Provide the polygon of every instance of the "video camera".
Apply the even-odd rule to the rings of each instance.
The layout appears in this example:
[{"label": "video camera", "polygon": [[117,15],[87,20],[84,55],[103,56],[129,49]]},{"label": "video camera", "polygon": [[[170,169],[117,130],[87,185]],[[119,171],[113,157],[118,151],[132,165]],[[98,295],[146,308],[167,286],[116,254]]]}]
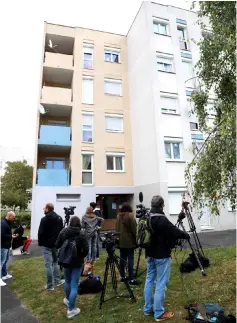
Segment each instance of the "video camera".
[{"label": "video camera", "polygon": [[100,241],[102,242],[102,248],[105,248],[108,253],[111,253],[115,251],[116,245],[118,242],[119,238],[116,236],[120,233],[109,231],[111,232],[104,233],[104,236],[100,237]]},{"label": "video camera", "polygon": [[69,206],[68,208],[64,207],[65,217],[65,223],[68,225],[70,218],[71,215],[74,215],[74,211],[76,207],[77,206]]},{"label": "video camera", "polygon": [[141,218],[146,217],[146,216],[150,210],[151,209],[147,208],[142,204],[143,200],[143,194],[141,191],[139,194],[139,198],[140,204],[136,205],[137,210],[136,211],[136,218],[140,219]]}]

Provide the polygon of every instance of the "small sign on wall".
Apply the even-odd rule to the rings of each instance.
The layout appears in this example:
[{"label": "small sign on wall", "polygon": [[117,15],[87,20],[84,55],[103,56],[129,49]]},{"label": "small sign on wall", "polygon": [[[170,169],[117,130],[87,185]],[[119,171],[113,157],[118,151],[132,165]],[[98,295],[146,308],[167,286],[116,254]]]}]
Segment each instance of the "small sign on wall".
[{"label": "small sign on wall", "polygon": [[117,207],[116,203],[112,203],[112,209],[115,210],[117,209]]}]

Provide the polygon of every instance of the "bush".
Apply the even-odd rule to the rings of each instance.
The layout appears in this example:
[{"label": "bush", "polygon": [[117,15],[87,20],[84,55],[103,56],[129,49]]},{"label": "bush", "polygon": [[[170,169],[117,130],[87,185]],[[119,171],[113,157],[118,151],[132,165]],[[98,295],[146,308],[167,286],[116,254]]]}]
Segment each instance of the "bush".
[{"label": "bush", "polygon": [[[16,210],[16,220],[13,222],[12,227],[12,228],[16,228],[17,227],[22,223],[26,223],[28,228],[30,228],[31,222],[31,212],[29,211],[21,211],[17,212]],[[4,218],[7,214],[8,211],[3,210],[1,213],[1,218]]]}]

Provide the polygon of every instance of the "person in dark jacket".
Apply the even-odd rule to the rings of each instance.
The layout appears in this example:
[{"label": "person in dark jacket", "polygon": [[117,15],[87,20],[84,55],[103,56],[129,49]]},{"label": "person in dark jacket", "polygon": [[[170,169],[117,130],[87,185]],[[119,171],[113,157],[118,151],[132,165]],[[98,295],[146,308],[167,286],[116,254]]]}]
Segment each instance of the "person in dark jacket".
[{"label": "person in dark jacket", "polygon": [[42,249],[45,265],[46,270],[47,284],[44,288],[51,291],[54,290],[54,286],[59,286],[63,284],[65,280],[61,280],[59,274],[59,268],[57,258],[58,254],[55,245],[57,239],[59,234],[63,228],[63,221],[61,217],[54,212],[54,207],[52,203],[47,203],[44,209],[45,216],[41,220],[38,232],[38,244]]},{"label": "person in dark jacket", "polygon": [[7,269],[7,265],[9,258],[9,251],[11,247],[12,239],[14,239],[18,236],[16,234],[12,234],[11,227],[11,222],[15,220],[16,216],[15,212],[10,211],[12,212],[8,212],[6,217],[5,218],[1,220],[1,273],[0,286],[5,286],[6,284],[3,280],[9,279],[12,278],[12,275],[8,274]]},{"label": "person in dark jacket", "polygon": [[[155,321],[163,321],[171,318],[174,314],[171,312],[165,312],[164,306],[165,300],[165,294],[166,288],[169,282],[171,266],[171,251],[174,247],[177,239],[190,239],[189,234],[179,229],[168,220],[163,211],[164,205],[164,199],[158,195],[152,198],[151,205],[151,221],[150,223],[152,232],[151,237],[151,242],[150,247],[146,249],[147,267],[147,273],[144,291],[145,302],[144,311],[144,315],[153,315],[154,312]],[[153,299],[152,291],[155,285],[155,295]]]},{"label": "person in dark jacket", "polygon": [[128,263],[129,283],[132,285],[139,285],[140,283],[134,279],[133,266],[134,268],[134,251],[136,247],[136,232],[137,224],[132,208],[129,203],[125,202],[122,205],[120,212],[117,216],[116,225],[116,232],[119,232],[119,237],[120,259],[121,257],[120,266],[120,272],[122,279],[122,281],[126,279],[125,270],[126,262]]},{"label": "person in dark jacket", "polygon": [[22,255],[29,255],[29,252],[27,251],[29,247],[32,242],[32,239],[29,237],[23,237],[25,228],[26,230],[27,225],[23,223],[17,227],[14,231],[13,233],[17,235],[18,235],[14,240],[13,238],[12,245],[12,250],[14,250],[22,246],[23,246],[22,250],[21,251]]},{"label": "person in dark jacket", "polygon": [[68,308],[67,314],[68,318],[72,318],[80,313],[80,308],[75,308],[75,304],[78,291],[78,285],[79,281],[82,271],[83,267],[84,259],[87,255],[89,250],[88,243],[85,234],[81,232],[81,227],[80,220],[77,216],[73,216],[70,221],[69,227],[66,228],[61,231],[56,242],[56,247],[57,249],[61,248],[63,244],[67,239],[76,241],[77,251],[77,258],[73,259],[71,264],[65,264],[62,262],[58,263],[64,267],[65,286],[64,286],[66,298],[64,298],[64,303]]}]

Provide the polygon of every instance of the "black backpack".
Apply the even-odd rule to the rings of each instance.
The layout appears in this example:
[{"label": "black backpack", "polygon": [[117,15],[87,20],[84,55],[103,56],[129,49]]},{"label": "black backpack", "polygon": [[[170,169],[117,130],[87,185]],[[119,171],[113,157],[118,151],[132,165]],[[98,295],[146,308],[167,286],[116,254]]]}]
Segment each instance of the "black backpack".
[{"label": "black backpack", "polygon": [[75,259],[78,257],[76,240],[74,239],[66,239],[60,249],[59,253],[59,257],[58,259],[60,264],[62,264],[69,265],[73,263],[74,259]]},{"label": "black backpack", "polygon": [[101,292],[103,287],[101,282],[99,278],[98,280],[98,277],[89,276],[89,277],[82,281],[80,283],[78,287],[78,294],[82,295],[83,294],[94,294],[99,293]]}]

